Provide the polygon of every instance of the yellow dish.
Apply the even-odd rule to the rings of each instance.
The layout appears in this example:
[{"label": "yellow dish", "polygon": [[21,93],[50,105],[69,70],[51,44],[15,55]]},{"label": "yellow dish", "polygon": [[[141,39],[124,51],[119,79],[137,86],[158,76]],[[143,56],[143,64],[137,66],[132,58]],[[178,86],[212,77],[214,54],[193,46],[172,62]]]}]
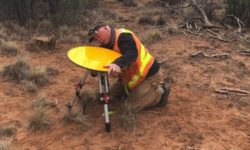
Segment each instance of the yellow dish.
[{"label": "yellow dish", "polygon": [[69,59],[74,63],[78,65],[87,69],[106,72],[108,71],[108,68],[104,68],[104,66],[106,66],[113,62],[113,61],[121,56],[121,54],[111,50],[105,48],[90,46],[81,46],[83,47],[78,47],[70,49],[67,54]]}]

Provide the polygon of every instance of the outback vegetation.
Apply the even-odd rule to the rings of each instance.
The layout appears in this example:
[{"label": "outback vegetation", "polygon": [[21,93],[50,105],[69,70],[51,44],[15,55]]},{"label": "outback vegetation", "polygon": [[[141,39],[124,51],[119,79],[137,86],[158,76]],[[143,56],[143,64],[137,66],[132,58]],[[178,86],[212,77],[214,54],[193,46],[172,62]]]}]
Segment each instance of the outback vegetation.
[{"label": "outback vegetation", "polygon": [[[27,149],[33,150],[42,149],[52,149],[128,150],[153,149],[208,150],[212,149],[225,150],[250,149],[250,30],[250,0],[244,0],[88,0],[14,0],[8,1],[0,0],[0,133],[0,150]],[[70,114],[67,110],[66,104],[75,98],[74,84],[78,82],[86,70],[76,66],[67,59],[67,52],[70,48],[84,45],[88,45],[87,40],[88,29],[98,22],[103,22],[115,27],[124,27],[130,29],[136,33],[144,44],[160,63],[165,81],[171,83],[172,89],[167,107],[163,108],[158,107],[145,110],[140,113],[132,111],[128,105],[121,105],[122,101],[110,101],[112,132],[108,134],[103,130],[103,108],[99,103],[98,86],[95,78],[89,77],[80,93],[81,97],[76,103]]]}]

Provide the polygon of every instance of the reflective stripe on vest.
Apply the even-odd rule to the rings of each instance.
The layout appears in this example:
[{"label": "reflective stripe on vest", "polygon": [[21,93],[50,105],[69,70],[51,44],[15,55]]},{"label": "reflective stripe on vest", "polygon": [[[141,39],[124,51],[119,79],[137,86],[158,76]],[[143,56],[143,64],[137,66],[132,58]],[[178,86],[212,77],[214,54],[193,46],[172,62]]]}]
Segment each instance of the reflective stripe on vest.
[{"label": "reflective stripe on vest", "polygon": [[139,39],[135,36],[133,32],[125,29],[117,29],[116,31],[114,47],[113,49],[116,51],[121,53],[119,48],[118,45],[118,39],[121,33],[130,33],[132,36],[135,42],[137,48],[138,56],[135,62],[133,62],[127,69],[122,72],[121,77],[122,80],[125,85],[131,90],[135,88],[146,76],[153,63],[154,59],[148,52],[148,51],[141,43]]}]

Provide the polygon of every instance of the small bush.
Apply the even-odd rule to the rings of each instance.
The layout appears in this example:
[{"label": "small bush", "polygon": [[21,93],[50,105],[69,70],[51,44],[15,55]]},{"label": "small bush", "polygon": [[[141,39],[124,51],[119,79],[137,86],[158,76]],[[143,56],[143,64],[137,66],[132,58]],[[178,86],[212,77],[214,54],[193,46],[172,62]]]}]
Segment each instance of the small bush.
[{"label": "small bush", "polygon": [[35,110],[40,109],[42,109],[46,107],[54,107],[57,105],[55,103],[51,102],[50,103],[46,96],[39,96],[33,101],[32,105]]},{"label": "small bush", "polygon": [[142,16],[140,19],[139,17],[138,23],[144,25],[152,25],[161,26],[166,24],[166,22],[164,18],[163,19],[162,15],[158,16],[159,15],[154,16],[150,15],[146,15]]},{"label": "small bush", "polygon": [[43,131],[48,129],[50,127],[51,123],[50,119],[49,119],[47,114],[43,111],[40,109],[37,110],[36,109],[33,115],[33,116],[30,117],[29,122],[28,128],[32,131],[35,132]]},{"label": "small bush", "polygon": [[15,132],[15,126],[11,125],[2,125],[4,126],[0,126],[0,136],[8,136],[8,137],[13,135]]},{"label": "small bush", "polygon": [[26,60],[20,58],[16,60],[13,64],[9,64],[3,67],[2,76],[6,78],[18,81],[20,81],[24,79],[27,79],[29,75],[30,67],[30,66],[26,61]]},{"label": "small bush", "polygon": [[18,48],[17,44],[13,42],[7,42],[1,41],[0,44],[0,50],[2,51],[0,51],[2,55],[9,56],[16,56],[20,51]]},{"label": "small bush", "polygon": [[153,20],[152,16],[146,15],[147,16],[143,16],[140,18],[139,19],[138,23],[144,25],[146,24],[153,25],[155,24],[154,18]]},{"label": "small bush", "polygon": [[32,69],[27,79],[30,81],[34,82],[36,86],[37,85],[39,87],[45,85],[47,82],[48,84],[48,81],[46,69],[45,67],[40,67]]},{"label": "small bush", "polygon": [[177,35],[181,33],[181,32],[178,28],[177,26],[169,26],[167,29],[168,34],[173,35]]},{"label": "small bush", "polygon": [[161,37],[159,33],[155,31],[150,31],[152,32],[145,33],[145,34],[142,38],[142,43],[146,45],[148,45],[160,40],[161,40]]},{"label": "small bush", "polygon": [[35,52],[39,50],[39,49],[34,40],[30,40],[25,44],[26,50],[27,50],[31,52]]},{"label": "small bush", "polygon": [[63,118],[63,119],[65,123],[69,122],[73,122],[82,125],[80,126],[89,127],[91,125],[87,116],[83,114],[81,113],[83,112],[76,112],[78,113],[73,113],[69,114],[71,113],[66,113]]},{"label": "small bush", "polygon": [[47,69],[46,67],[42,67],[32,68],[30,66],[26,61],[27,60],[23,59],[19,58],[17,61],[12,64],[7,64],[9,65],[4,66],[1,72],[2,77],[17,81],[21,83],[26,87],[27,91],[33,92],[37,90],[37,88],[42,86],[48,83],[49,79],[48,81]]},{"label": "small bush", "polygon": [[47,97],[41,96],[37,97],[33,102],[32,105],[35,109],[39,109],[43,108],[47,105],[46,98]]},{"label": "small bush", "polygon": [[160,16],[156,19],[155,24],[155,25],[160,26],[162,26],[166,24],[166,23],[165,19],[161,16]]}]

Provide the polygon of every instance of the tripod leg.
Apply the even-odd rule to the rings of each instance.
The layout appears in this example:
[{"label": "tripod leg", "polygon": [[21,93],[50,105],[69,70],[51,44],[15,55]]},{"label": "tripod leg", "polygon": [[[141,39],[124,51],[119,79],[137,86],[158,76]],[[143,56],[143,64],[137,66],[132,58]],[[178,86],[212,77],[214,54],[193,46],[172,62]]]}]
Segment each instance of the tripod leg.
[{"label": "tripod leg", "polygon": [[110,132],[111,130],[111,126],[109,118],[108,105],[109,96],[108,93],[108,86],[107,73],[102,73],[104,74],[99,73],[98,75],[99,79],[100,93],[101,96],[100,99],[103,103],[104,105],[104,110],[105,122],[105,126],[106,132]]}]

